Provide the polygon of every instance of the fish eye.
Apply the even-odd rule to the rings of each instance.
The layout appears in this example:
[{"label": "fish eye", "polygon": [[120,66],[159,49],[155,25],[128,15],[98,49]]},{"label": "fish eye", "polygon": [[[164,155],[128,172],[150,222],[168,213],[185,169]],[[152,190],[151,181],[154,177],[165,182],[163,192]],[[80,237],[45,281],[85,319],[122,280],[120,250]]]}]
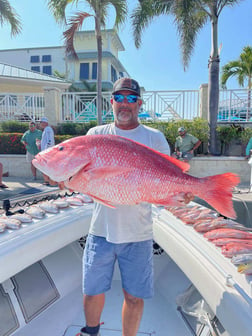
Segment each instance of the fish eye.
[{"label": "fish eye", "polygon": [[59,150],[60,151],[64,150],[64,146],[61,146],[58,148]]}]

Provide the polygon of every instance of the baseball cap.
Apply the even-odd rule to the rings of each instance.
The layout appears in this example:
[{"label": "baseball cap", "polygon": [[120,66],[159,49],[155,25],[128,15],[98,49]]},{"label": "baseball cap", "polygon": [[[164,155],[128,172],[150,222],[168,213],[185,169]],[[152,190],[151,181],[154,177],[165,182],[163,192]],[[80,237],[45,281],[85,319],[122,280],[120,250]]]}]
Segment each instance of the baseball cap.
[{"label": "baseball cap", "polygon": [[140,87],[137,81],[133,79],[124,77],[123,77],[119,79],[114,83],[113,88],[112,94],[114,94],[119,91],[124,90],[128,90],[132,92],[138,96],[140,96]]},{"label": "baseball cap", "polygon": [[46,117],[42,117],[40,120],[40,122],[44,122],[48,123],[48,118]]},{"label": "baseball cap", "polygon": [[183,127],[179,127],[178,130],[178,132],[185,132],[185,128]]}]

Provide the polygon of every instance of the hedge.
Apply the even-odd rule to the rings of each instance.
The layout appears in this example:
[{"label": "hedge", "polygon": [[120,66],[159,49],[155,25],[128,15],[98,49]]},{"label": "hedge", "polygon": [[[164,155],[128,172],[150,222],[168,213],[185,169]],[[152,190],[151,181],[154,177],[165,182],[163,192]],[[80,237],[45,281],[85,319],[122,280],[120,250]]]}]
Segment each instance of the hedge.
[{"label": "hedge", "polygon": [[[23,133],[0,133],[0,154],[25,154],[26,152],[24,145],[21,142],[21,140]],[[71,135],[56,135],[55,138],[55,143],[57,144],[72,137]]]},{"label": "hedge", "polygon": [[[146,125],[161,130],[167,139],[173,152],[176,138],[178,135],[178,127],[184,126],[189,133],[195,136],[202,141],[202,144],[198,150],[198,154],[202,153],[207,146],[209,133],[209,127],[207,121],[200,118],[196,118],[192,121],[184,120],[165,122],[141,122]],[[15,121],[9,121],[0,123],[0,154],[25,154],[25,149],[23,145],[20,141],[23,134],[29,127],[29,123],[22,123]],[[248,127],[244,128],[238,126],[233,125],[229,126],[217,126],[217,134],[221,148],[226,144],[231,142],[233,140],[239,140],[242,145],[246,145],[252,136],[252,129]],[[60,124],[56,126],[53,126],[55,133],[55,140],[56,144],[75,136],[85,135],[90,128],[95,126],[97,122],[83,123],[72,123],[68,123]]]}]

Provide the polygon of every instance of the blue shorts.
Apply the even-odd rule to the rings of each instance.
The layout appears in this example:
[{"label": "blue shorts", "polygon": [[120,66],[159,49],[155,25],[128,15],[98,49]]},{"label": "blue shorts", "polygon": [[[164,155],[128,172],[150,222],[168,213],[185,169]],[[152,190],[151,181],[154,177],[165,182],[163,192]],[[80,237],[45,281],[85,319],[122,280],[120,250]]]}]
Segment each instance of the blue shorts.
[{"label": "blue shorts", "polygon": [[153,297],[153,263],[152,240],[130,243],[126,243],[116,244],[107,242],[105,238],[89,234],[87,240],[83,257],[83,293],[89,295],[95,295],[103,293],[109,290],[111,287],[115,262],[117,259],[121,275],[122,286],[125,291],[135,297],[138,297],[144,299]]}]

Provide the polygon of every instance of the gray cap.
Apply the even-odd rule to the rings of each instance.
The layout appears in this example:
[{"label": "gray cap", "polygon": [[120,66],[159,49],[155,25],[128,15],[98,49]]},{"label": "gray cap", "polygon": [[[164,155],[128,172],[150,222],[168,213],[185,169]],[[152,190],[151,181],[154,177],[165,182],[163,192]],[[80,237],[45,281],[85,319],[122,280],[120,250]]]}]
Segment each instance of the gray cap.
[{"label": "gray cap", "polygon": [[115,82],[113,86],[112,94],[114,94],[119,91],[124,90],[132,91],[132,92],[138,96],[140,96],[140,87],[137,81],[133,79],[124,77],[122,77]]},{"label": "gray cap", "polygon": [[186,131],[184,127],[179,127],[178,130],[178,132],[185,132]]},{"label": "gray cap", "polygon": [[44,122],[48,123],[48,118],[46,117],[42,117],[40,120],[40,122]]}]

